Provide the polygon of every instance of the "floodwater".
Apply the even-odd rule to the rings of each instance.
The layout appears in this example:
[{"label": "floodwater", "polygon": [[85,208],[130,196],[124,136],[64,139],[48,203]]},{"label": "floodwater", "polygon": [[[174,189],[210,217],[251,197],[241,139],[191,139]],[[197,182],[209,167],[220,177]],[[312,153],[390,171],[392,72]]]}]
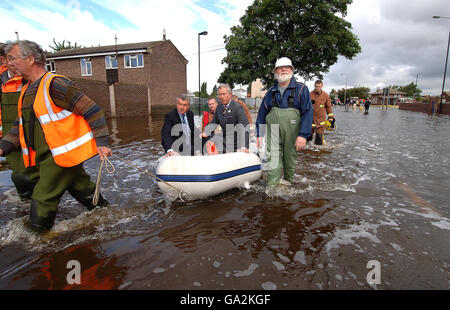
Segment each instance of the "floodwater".
[{"label": "floodwater", "polygon": [[[29,204],[19,200],[11,183],[9,170],[0,171],[0,289],[227,289],[291,289],[448,289],[450,265],[450,162],[450,118],[446,116],[431,116],[421,113],[371,107],[368,116],[358,110],[335,107],[338,130],[326,135],[327,146],[319,147],[310,144],[299,154],[295,181],[291,187],[282,187],[275,191],[267,190],[262,179],[249,189],[235,189],[209,199],[185,202],[170,200],[159,190],[154,179],[122,161],[111,158],[116,170],[115,174],[102,173],[102,194],[112,203],[109,208],[87,211],[68,194],[63,197],[54,228],[50,233],[43,235],[34,234],[26,226]],[[159,139],[163,115],[149,117],[126,118],[109,121],[114,154],[144,169],[154,169],[157,159],[163,154]],[[78,261],[81,269],[80,283],[67,282],[74,268],[71,261]],[[85,166],[95,182],[99,165],[98,157],[88,161]]]}]

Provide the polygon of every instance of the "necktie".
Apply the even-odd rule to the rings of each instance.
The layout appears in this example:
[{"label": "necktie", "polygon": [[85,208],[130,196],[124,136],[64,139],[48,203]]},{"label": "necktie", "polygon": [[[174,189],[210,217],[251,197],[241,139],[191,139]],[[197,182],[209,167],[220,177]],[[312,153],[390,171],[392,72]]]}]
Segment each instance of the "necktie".
[{"label": "necktie", "polygon": [[187,123],[186,119],[186,115],[184,114],[182,114],[183,134],[184,132],[186,144],[189,146],[190,146],[190,129]]}]

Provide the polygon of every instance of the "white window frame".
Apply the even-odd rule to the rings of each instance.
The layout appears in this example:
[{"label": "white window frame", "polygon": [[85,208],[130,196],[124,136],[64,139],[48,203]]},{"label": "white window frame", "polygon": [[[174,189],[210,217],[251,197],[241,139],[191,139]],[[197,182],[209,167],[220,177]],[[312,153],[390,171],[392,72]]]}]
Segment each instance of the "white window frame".
[{"label": "white window frame", "polygon": [[48,72],[52,72],[52,73],[56,72],[56,66],[55,61],[51,60],[52,61],[47,61],[46,64],[46,69]]},{"label": "white window frame", "polygon": [[[118,60],[115,55],[109,55],[105,56],[105,63],[106,69],[117,69],[118,67]],[[112,60],[116,60],[116,66],[113,66],[113,64]]]},{"label": "white window frame", "polygon": [[[80,58],[80,64],[81,72],[81,76],[92,76],[92,64],[89,56],[84,58]],[[84,59],[84,64],[83,62]],[[89,71],[90,69],[90,73]]]},{"label": "white window frame", "polygon": [[[138,53],[134,54],[125,54],[124,57],[124,68],[143,68],[144,66],[144,58],[142,53]],[[131,66],[132,59],[135,59],[136,61],[136,66]],[[142,60],[142,65],[139,65],[139,56],[141,56]],[[129,65],[126,64],[129,62]]]}]

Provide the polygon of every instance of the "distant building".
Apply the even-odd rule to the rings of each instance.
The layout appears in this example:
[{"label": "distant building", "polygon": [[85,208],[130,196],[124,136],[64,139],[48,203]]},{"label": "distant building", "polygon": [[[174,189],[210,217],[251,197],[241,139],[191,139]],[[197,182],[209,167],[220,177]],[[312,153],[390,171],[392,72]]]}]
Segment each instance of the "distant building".
[{"label": "distant building", "polygon": [[450,91],[444,91],[442,95],[443,95],[443,102],[450,103]]},{"label": "distant building", "polygon": [[260,79],[257,79],[251,83],[251,89],[250,98],[263,98],[265,95],[267,91],[267,90],[264,89],[265,87]]},{"label": "distant building", "polygon": [[405,97],[406,93],[404,92],[399,91],[395,89],[389,88],[389,91],[387,96],[386,97],[383,93],[383,89],[379,89],[372,93],[370,95],[371,102],[374,104],[383,104],[396,105],[400,102],[400,98],[401,98]]},{"label": "distant building", "polygon": [[115,82],[148,86],[152,105],[158,105],[173,104],[176,96],[187,91],[186,66],[188,62],[185,58],[170,40],[157,41],[103,46],[65,50],[47,54],[47,70],[70,78],[100,81],[111,83]]},{"label": "distant building", "polygon": [[242,88],[241,86],[240,88],[234,89],[232,90],[232,94],[238,97],[239,98],[246,98],[247,96],[247,90]]}]

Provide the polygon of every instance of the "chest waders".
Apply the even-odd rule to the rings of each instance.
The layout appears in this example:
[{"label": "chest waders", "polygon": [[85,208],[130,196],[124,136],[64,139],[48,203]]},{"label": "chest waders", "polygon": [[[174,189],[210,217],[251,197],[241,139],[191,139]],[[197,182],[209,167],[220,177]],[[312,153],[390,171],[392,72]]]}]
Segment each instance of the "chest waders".
[{"label": "chest waders", "polygon": [[[12,171],[11,178],[16,188],[20,198],[25,199],[31,198],[34,187],[39,178],[39,170],[35,167],[26,168],[23,161],[21,150],[17,149],[9,153],[6,158]],[[2,93],[1,102],[1,114],[3,130],[3,137],[8,134],[17,118],[18,112],[18,102],[20,95],[20,88],[15,92]]]},{"label": "chest waders", "polygon": [[[45,138],[44,133],[31,105],[30,102],[25,102],[26,98],[24,96],[24,104],[22,110],[22,120],[24,128],[24,137],[27,145],[33,148],[36,152],[36,166],[40,173],[40,177],[35,187],[33,192],[30,213],[30,224],[32,228],[37,231],[43,231],[50,230],[54,222],[60,200],[66,190],[79,202],[85,206],[90,210],[94,208],[92,201],[96,185],[90,180],[90,176],[85,171],[82,164],[68,168],[57,165],[54,160]],[[108,202],[100,195],[99,200],[97,205],[101,207],[108,205]]]},{"label": "chest waders", "polygon": [[281,170],[283,169],[285,180],[292,182],[294,177],[297,159],[297,153],[295,147],[295,142],[299,132],[301,119],[299,110],[294,107],[294,95],[295,89],[293,89],[288,99],[288,108],[280,108],[276,101],[275,96],[272,96],[272,108],[266,117],[266,123],[267,147],[266,154],[268,154],[268,164],[267,181],[269,185],[273,185],[278,184],[281,178]]}]

